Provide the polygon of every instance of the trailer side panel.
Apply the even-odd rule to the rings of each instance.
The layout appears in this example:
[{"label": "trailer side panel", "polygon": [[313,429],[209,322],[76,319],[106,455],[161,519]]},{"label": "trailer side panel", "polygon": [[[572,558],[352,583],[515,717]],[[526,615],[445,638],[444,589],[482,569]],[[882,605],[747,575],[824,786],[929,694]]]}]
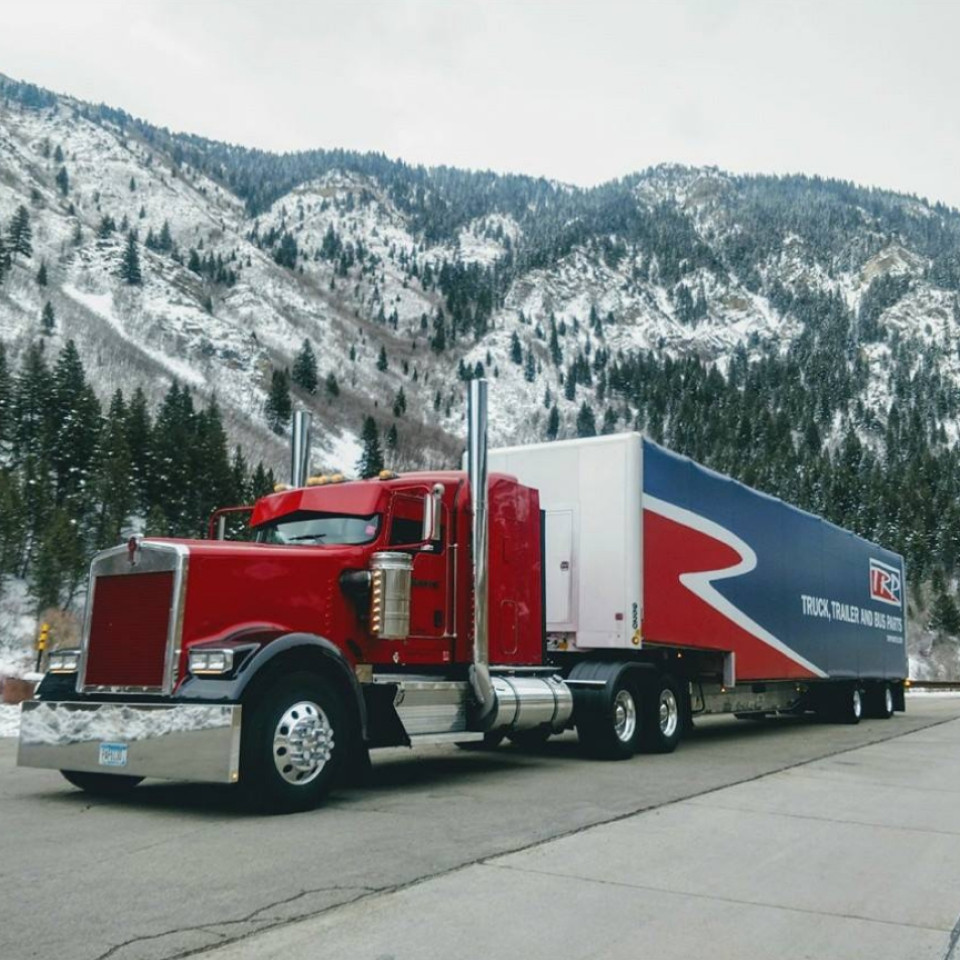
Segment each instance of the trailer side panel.
[{"label": "trailer side panel", "polygon": [[829,523],[643,440],[644,570],[643,641],[734,651],[739,680],[844,677],[900,679],[907,675],[905,643],[905,582],[902,558]]}]

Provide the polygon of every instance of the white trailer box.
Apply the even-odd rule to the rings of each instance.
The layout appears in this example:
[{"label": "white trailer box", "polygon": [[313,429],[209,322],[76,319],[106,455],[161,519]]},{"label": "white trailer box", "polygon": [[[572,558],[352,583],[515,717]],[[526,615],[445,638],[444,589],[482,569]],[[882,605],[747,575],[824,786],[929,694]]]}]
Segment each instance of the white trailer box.
[{"label": "white trailer box", "polygon": [[489,470],[515,476],[522,483],[540,490],[540,505],[545,514],[546,626],[549,646],[555,649],[638,648],[642,618],[642,436],[632,433],[489,450]]}]

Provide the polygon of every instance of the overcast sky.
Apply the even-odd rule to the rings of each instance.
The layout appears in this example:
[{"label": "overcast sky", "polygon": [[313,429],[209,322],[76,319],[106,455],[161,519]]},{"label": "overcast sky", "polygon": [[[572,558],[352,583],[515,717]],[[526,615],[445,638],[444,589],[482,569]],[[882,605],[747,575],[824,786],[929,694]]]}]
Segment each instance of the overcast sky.
[{"label": "overcast sky", "polygon": [[733,171],[817,173],[912,192],[960,206],[960,56],[960,3],[899,0],[784,2],[773,0],[630,0],[516,0],[350,0],[28,0],[5,4],[0,33],[0,72],[85,99],[106,102],[163,126],[277,151],[326,146],[378,151],[410,161],[536,174],[587,186],[661,162],[716,165]]}]

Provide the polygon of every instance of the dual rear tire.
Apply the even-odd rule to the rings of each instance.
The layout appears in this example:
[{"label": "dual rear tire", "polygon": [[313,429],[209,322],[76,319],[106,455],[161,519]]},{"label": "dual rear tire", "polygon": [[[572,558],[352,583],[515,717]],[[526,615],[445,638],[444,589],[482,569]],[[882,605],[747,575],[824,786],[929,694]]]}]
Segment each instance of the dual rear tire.
[{"label": "dual rear tire", "polygon": [[576,726],[581,743],[589,754],[603,759],[618,760],[627,759],[637,752],[668,753],[676,749],[683,731],[683,699],[679,683],[669,675],[661,673],[650,679],[637,671],[624,670],[602,691],[593,692],[593,697],[583,699],[577,706]]}]

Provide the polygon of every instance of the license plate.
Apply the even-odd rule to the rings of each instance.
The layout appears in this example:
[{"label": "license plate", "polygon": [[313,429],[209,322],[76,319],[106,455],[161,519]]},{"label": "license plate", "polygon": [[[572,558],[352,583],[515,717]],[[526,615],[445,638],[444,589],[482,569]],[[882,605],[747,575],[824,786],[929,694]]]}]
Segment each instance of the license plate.
[{"label": "license plate", "polygon": [[99,765],[111,767],[121,767],[126,766],[127,762],[128,745],[123,743],[101,743],[99,749]]}]

